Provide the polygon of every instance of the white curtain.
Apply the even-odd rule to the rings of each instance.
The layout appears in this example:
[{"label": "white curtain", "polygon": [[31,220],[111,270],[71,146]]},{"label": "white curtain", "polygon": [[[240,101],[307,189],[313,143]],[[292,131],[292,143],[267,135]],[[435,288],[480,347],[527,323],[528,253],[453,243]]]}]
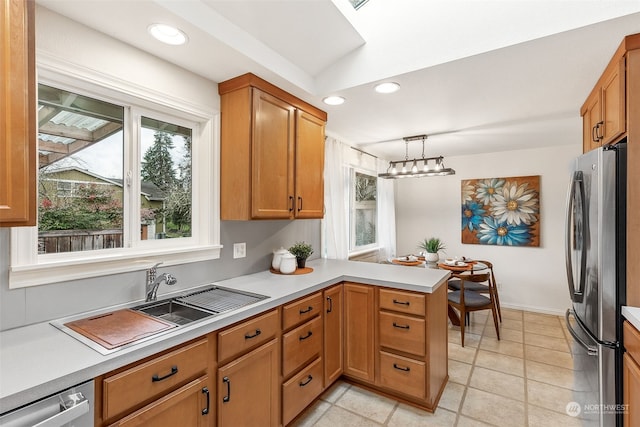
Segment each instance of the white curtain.
[{"label": "white curtain", "polygon": [[[377,206],[378,212],[378,238],[380,247],[379,256],[379,260],[386,260],[396,256],[396,230],[395,209],[394,180],[390,179],[382,179],[378,178],[378,202]],[[378,173],[386,172],[388,163],[378,158]]]},{"label": "white curtain", "polygon": [[[332,259],[349,259],[349,237],[350,233],[349,224],[350,168],[353,166],[370,170],[377,168],[378,173],[386,171],[387,163],[379,159],[374,163],[375,158],[355,152],[351,147],[331,137],[327,137],[325,144],[325,170],[324,174],[325,190],[325,214],[322,223],[322,257]],[[396,256],[396,235],[394,185],[393,180],[378,179],[378,201],[377,205],[379,260],[389,259]]]},{"label": "white curtain", "polygon": [[345,158],[345,151],[349,147],[332,137],[327,137],[325,144],[325,169],[324,173],[325,191],[325,214],[322,223],[322,257],[333,259],[348,259],[349,251],[349,170]]}]

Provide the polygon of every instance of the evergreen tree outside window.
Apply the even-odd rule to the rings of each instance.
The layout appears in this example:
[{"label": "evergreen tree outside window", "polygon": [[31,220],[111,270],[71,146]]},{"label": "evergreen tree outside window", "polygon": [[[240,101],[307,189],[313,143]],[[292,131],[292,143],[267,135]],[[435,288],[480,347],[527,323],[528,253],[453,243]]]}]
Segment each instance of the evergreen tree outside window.
[{"label": "evergreen tree outside window", "polygon": [[158,188],[162,197],[162,207],[154,210],[156,221],[155,237],[160,238],[168,238],[187,237],[191,236],[192,177],[191,172],[191,146],[192,130],[184,127],[142,116],[141,149],[143,156],[141,163],[141,182],[150,182]]}]

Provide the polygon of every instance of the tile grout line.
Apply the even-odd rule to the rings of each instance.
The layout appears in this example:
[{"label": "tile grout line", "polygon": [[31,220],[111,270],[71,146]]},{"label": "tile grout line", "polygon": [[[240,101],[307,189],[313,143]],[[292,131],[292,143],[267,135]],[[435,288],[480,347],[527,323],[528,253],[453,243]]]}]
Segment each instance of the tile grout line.
[{"label": "tile grout line", "polygon": [[468,391],[475,366],[482,341],[484,339],[484,335],[487,322],[487,319],[485,319],[482,332],[479,339],[477,347],[475,349],[474,356],[473,360],[471,364],[471,369],[469,373],[459,405],[457,410],[455,419],[454,426],[458,426],[462,412],[462,408]]}]

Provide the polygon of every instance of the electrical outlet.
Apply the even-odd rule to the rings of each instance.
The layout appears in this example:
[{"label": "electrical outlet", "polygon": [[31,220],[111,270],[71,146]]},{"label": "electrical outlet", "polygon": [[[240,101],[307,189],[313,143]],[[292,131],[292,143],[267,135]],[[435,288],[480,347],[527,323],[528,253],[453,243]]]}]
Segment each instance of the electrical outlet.
[{"label": "electrical outlet", "polygon": [[246,243],[242,242],[244,243],[234,243],[233,248],[234,249],[233,256],[234,259],[239,258],[245,258],[246,256]]}]

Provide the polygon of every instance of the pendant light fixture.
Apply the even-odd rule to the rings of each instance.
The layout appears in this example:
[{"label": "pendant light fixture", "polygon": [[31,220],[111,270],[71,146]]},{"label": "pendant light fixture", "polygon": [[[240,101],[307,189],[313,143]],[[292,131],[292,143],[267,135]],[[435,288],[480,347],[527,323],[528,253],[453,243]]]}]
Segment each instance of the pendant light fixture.
[{"label": "pendant light fixture", "polygon": [[[405,145],[405,160],[390,161],[389,166],[386,173],[382,173],[378,175],[381,178],[389,179],[406,178],[413,178],[433,176],[442,176],[455,174],[455,170],[444,167],[444,159],[442,156],[434,157],[425,157],[425,141],[428,135],[415,135],[417,136],[404,137]],[[408,147],[409,141],[422,140],[422,157],[410,160],[408,156]],[[401,170],[397,169],[401,164]],[[423,166],[420,169],[419,165]]]}]

